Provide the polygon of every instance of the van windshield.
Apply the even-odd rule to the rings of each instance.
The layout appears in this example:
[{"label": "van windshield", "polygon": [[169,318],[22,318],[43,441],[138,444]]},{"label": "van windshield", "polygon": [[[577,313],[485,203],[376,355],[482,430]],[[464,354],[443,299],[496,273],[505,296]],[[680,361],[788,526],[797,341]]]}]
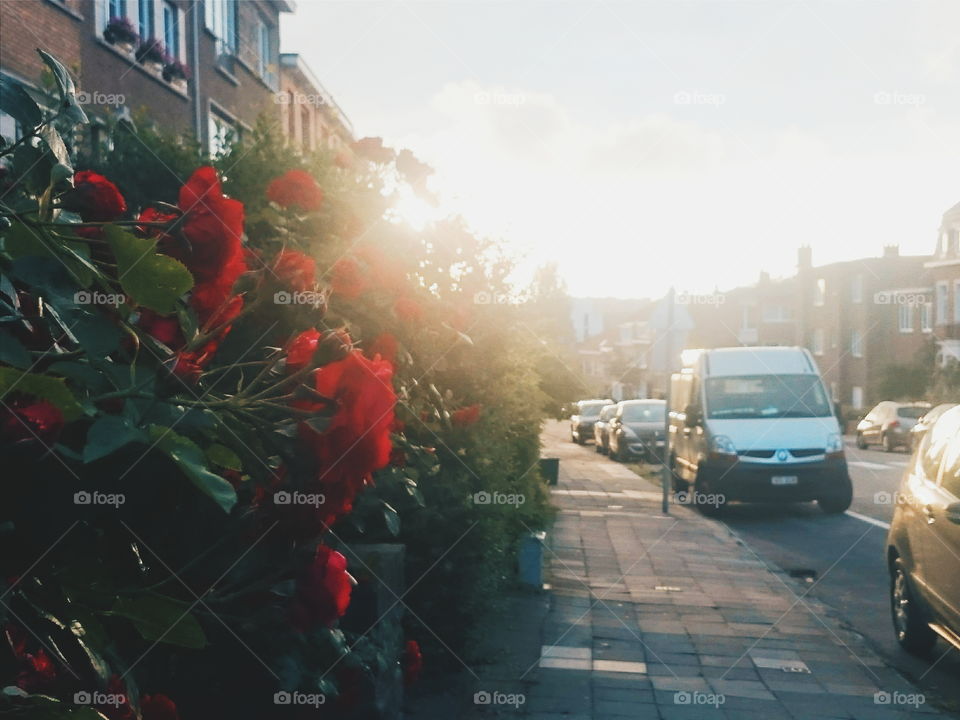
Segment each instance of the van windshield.
[{"label": "van windshield", "polygon": [[819,376],[807,374],[789,375],[761,375],[707,378],[705,386],[707,417],[719,419],[780,418],[826,417],[833,413]]}]

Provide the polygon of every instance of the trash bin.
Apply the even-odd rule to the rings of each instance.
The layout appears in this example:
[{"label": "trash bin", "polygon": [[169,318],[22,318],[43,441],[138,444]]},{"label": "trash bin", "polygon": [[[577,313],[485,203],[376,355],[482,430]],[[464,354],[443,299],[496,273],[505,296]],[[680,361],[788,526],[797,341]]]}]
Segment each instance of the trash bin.
[{"label": "trash bin", "polygon": [[547,481],[549,485],[557,485],[559,476],[559,458],[547,457],[549,458],[540,458],[539,463],[540,475]]},{"label": "trash bin", "polygon": [[543,531],[527,533],[521,540],[518,555],[519,577],[521,583],[536,589],[541,589],[543,585],[543,567],[544,543],[547,534]]}]

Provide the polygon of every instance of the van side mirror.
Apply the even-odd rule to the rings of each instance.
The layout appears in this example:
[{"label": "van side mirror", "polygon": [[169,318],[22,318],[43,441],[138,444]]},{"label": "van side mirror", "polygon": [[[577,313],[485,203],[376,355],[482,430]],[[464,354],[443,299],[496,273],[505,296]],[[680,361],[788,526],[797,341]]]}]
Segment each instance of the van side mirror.
[{"label": "van side mirror", "polygon": [[701,424],[702,418],[699,408],[694,405],[687,405],[684,410],[685,420],[685,425],[688,427],[695,427]]}]

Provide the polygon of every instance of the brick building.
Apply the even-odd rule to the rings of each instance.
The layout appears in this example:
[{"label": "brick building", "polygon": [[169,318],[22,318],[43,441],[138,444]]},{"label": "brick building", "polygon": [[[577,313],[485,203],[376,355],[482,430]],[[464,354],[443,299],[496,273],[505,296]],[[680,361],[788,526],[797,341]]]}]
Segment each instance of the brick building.
[{"label": "brick building", "polygon": [[[152,122],[165,129],[194,135],[212,155],[220,151],[228,139],[242,138],[262,114],[280,121],[277,98],[279,87],[279,15],[294,8],[289,0],[76,0],[31,0],[27,2],[0,2],[0,72],[29,88],[40,101],[44,98],[43,65],[34,49],[41,47],[57,57],[75,74],[83,106],[91,119],[91,140],[96,143],[99,129],[110,113],[126,114],[145,109]],[[15,133],[10,117],[2,117],[2,132],[6,137]],[[189,79],[178,77],[182,67]]]},{"label": "brick building", "polygon": [[281,53],[280,58],[280,93],[278,97],[281,107],[281,120],[283,132],[288,142],[306,152],[325,149],[335,152],[348,152],[353,140],[353,131],[349,119],[316,77],[300,55],[292,53]]},{"label": "brick building", "polygon": [[938,343],[938,359],[942,364],[951,361],[960,362],[960,202],[951,208],[944,214],[939,231],[934,255],[925,265],[933,291],[932,303],[933,331]]}]

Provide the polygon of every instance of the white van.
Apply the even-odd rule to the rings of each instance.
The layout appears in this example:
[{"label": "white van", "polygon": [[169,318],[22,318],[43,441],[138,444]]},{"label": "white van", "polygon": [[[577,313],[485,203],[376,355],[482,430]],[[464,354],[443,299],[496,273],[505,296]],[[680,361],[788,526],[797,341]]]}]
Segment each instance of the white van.
[{"label": "white van", "polygon": [[[851,505],[852,491],[839,424],[815,362],[807,349],[796,347],[737,347],[683,352],[683,371],[672,376],[670,411],[670,459],[676,491],[688,491],[692,484],[694,501],[705,513],[718,508],[727,501],[796,502],[816,500],[825,513],[842,513]],[[720,502],[696,502],[698,497],[720,498]]]}]

